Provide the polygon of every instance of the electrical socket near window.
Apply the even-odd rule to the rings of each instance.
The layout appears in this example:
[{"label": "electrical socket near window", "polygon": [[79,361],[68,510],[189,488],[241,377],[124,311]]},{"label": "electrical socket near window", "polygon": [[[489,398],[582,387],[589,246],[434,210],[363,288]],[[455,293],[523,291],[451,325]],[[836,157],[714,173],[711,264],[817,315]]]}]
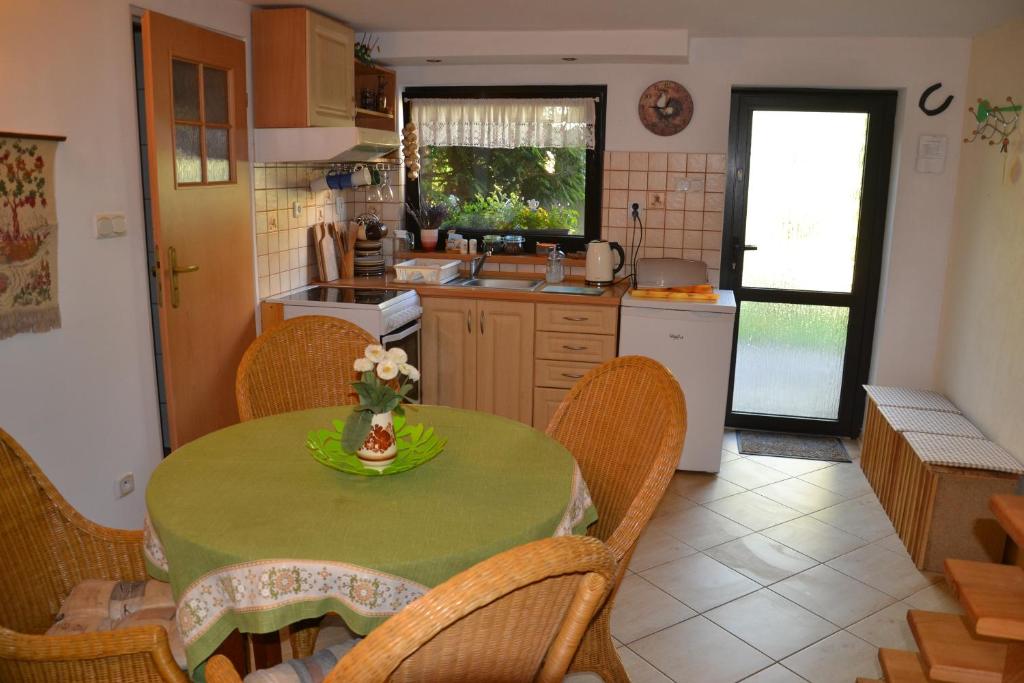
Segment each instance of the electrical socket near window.
[{"label": "electrical socket near window", "polygon": [[96,235],[98,239],[102,239],[125,236],[127,230],[125,214],[121,212],[116,212],[112,213],[101,213],[95,215]]}]

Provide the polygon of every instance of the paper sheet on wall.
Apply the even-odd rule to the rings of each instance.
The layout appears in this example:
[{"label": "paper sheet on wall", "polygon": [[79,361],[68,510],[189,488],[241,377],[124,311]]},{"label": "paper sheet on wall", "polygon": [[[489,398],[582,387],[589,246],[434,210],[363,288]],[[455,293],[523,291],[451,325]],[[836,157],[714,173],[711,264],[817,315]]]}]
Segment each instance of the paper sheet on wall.
[{"label": "paper sheet on wall", "polygon": [[921,135],[919,139],[916,164],[916,170],[921,173],[940,174],[944,171],[948,142],[947,136],[935,135]]}]

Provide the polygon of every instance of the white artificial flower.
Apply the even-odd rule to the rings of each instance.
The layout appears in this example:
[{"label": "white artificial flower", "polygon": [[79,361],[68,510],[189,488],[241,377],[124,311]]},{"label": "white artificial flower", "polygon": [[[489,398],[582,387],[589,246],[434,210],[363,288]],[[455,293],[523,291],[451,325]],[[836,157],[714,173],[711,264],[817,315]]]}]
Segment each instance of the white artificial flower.
[{"label": "white artificial flower", "polygon": [[376,364],[385,359],[385,352],[383,347],[378,344],[371,344],[366,347],[365,352],[365,358]]},{"label": "white artificial flower", "polygon": [[374,367],[374,363],[367,358],[363,357],[355,360],[354,365],[354,369],[358,372],[365,372],[372,371]]},{"label": "white artificial flower", "polygon": [[448,202],[452,207],[457,206],[457,205],[459,201],[458,197],[451,193],[448,197]]},{"label": "white artificial flower", "polygon": [[407,376],[410,380],[414,381],[418,381],[420,377],[420,374],[417,368],[413,366],[406,363],[399,364],[399,370],[402,374]]},{"label": "white artificial flower", "polygon": [[399,347],[395,347],[388,350],[386,354],[388,359],[389,359],[400,365],[406,363],[408,360],[408,356],[405,350]]},{"label": "white artificial flower", "polygon": [[539,200],[532,199],[527,201],[527,206],[531,211],[535,211],[539,208],[540,204]]},{"label": "white artificial flower", "polygon": [[398,373],[398,365],[390,359],[383,360],[377,365],[376,372],[379,377],[385,381],[390,380],[396,377]]}]

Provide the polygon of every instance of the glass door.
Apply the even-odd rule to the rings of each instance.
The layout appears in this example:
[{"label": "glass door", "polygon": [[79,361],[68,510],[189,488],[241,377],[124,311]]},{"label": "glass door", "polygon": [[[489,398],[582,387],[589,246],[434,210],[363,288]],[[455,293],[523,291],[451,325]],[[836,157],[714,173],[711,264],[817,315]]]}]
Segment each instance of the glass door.
[{"label": "glass door", "polygon": [[859,432],[863,411],[863,389],[870,361],[888,190],[896,92],[739,89],[733,91],[728,187],[721,287],[735,290],[738,308],[727,424],[737,427],[852,436]]}]

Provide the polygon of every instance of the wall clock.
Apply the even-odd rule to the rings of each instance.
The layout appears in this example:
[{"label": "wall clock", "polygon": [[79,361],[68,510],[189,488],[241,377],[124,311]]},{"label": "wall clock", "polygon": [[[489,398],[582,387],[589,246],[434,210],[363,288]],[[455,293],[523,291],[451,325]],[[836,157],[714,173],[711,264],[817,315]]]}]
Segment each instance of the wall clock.
[{"label": "wall clock", "polygon": [[692,119],[694,107],[692,97],[685,87],[674,81],[664,80],[653,83],[644,91],[639,100],[638,113],[640,120],[647,129],[656,135],[665,136],[673,135],[685,129]]}]

